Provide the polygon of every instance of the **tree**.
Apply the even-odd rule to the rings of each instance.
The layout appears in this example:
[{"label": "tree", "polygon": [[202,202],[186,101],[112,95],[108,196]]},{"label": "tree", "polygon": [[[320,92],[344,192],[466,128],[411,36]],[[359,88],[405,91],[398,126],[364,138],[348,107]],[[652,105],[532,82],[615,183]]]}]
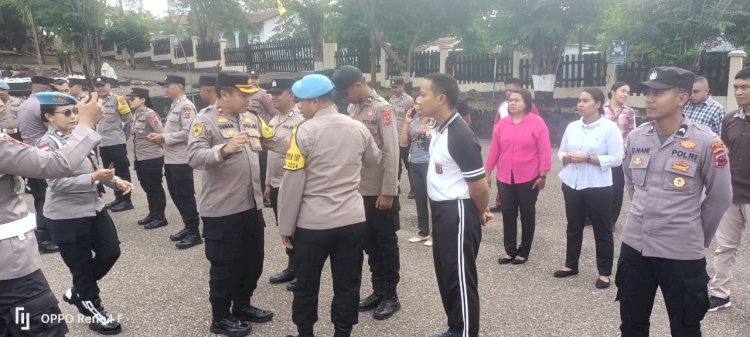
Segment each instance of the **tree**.
[{"label": "tree", "polygon": [[148,50],[150,46],[149,32],[156,26],[154,23],[155,19],[147,17],[142,14],[138,14],[130,12],[122,16],[112,19],[112,23],[106,27],[103,33],[103,44],[108,45],[116,44],[120,48],[126,48],[131,51],[135,52],[139,52]]},{"label": "tree", "polygon": [[31,35],[34,46],[36,59],[39,66],[43,65],[43,45],[40,40],[38,29],[39,28],[34,19],[34,13],[31,8],[40,8],[38,1],[7,0],[2,3],[8,8],[14,8],[24,25],[31,31]]},{"label": "tree", "polygon": [[218,41],[221,32],[247,27],[248,24],[245,18],[243,9],[239,0],[175,0],[175,4],[177,9],[176,14],[181,15],[188,15],[191,24],[197,31],[197,36],[203,41]]},{"label": "tree", "polygon": [[282,3],[288,11],[287,15],[291,16],[284,20],[299,20],[311,41],[311,47],[314,60],[314,70],[318,71],[323,70],[323,48],[326,20],[332,14],[332,8],[336,5],[336,0],[282,0]]}]

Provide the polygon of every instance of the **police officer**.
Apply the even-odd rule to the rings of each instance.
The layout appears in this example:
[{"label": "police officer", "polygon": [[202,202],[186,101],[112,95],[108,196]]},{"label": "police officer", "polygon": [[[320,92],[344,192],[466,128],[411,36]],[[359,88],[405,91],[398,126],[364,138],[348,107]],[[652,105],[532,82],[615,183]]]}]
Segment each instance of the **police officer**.
[{"label": "police officer", "polygon": [[[92,150],[87,158],[70,164],[76,168],[71,177],[48,179],[48,185],[44,213],[49,220],[52,239],[60,248],[60,255],[72,274],[74,286],[65,292],[63,299],[68,303],[76,306],[81,314],[92,317],[90,329],[102,334],[115,334],[121,332],[121,326],[103,306],[100,298],[97,282],[105,276],[120,256],[119,243],[115,227],[102,202],[98,182],[127,194],[132,190],[132,184],[115,176],[114,169],[98,169],[96,154]],[[51,152],[57,151],[67,143],[78,119],[74,105],[78,101],[73,97],[64,93],[39,93],[42,117],[49,125],[49,132],[37,141],[37,148]]]},{"label": "police officer", "polygon": [[259,89],[251,82],[248,74],[235,71],[223,71],[218,73],[217,84],[218,99],[215,106],[204,111],[192,124],[188,144],[189,163],[194,168],[202,171],[202,187],[199,208],[204,225],[205,251],[211,265],[209,285],[213,319],[210,332],[232,336],[244,336],[251,330],[250,325],[243,323],[247,321],[259,323],[267,322],[272,319],[274,313],[253,307],[250,300],[262,271],[264,251],[264,232],[260,214],[263,201],[258,162],[258,154],[263,147],[282,153],[288,148],[289,140],[281,138],[256,115],[246,111],[249,96]]},{"label": "police officer", "polygon": [[[260,88],[257,92],[251,95],[249,100],[248,111],[254,112],[268,124],[272,118],[278,114],[278,112],[272,104],[272,95],[268,93],[265,89],[261,88],[259,81],[260,74],[255,70],[251,70],[249,73],[252,81],[254,85]],[[266,173],[268,158],[268,151],[264,150],[260,152],[259,159],[259,163],[261,170],[261,179],[262,187],[266,185],[266,180],[267,173]],[[265,204],[263,205],[270,206],[270,204]]]},{"label": "police officer", "polygon": [[366,229],[364,201],[358,191],[363,165],[377,167],[380,162],[380,151],[368,130],[361,124],[337,112],[332,98],[333,84],[327,77],[317,74],[306,76],[293,85],[292,91],[300,101],[300,109],[306,121],[294,130],[284,165],[285,173],[282,180],[279,201],[279,232],[286,249],[295,249],[295,270],[298,284],[294,287],[293,316],[300,337],[313,337],[313,327],[317,320],[318,296],[320,284],[320,273],[329,255],[334,286],[334,298],[331,308],[331,318],[335,328],[334,337],[349,337],[354,324],[358,322],[358,304],[363,254],[362,245]]},{"label": "police officer", "polygon": [[[19,106],[17,119],[18,123],[18,129],[25,144],[32,145],[47,132],[47,127],[41,120],[39,101],[36,97],[36,93],[50,91],[54,82],[52,78],[41,76],[31,76],[31,95]],[[51,242],[49,231],[46,220],[43,215],[43,207],[45,198],[46,182],[44,179],[28,178],[28,187],[33,197],[37,226],[36,235],[41,253],[52,253],[58,251],[58,246]]]},{"label": "police officer", "polygon": [[[405,92],[405,84],[404,79],[400,77],[391,79],[390,84],[391,92],[393,95],[389,100],[389,104],[390,104],[396,117],[396,123],[398,131],[402,130],[406,113],[414,107],[414,99],[409,94]],[[409,171],[409,146],[400,147],[400,161],[398,173],[398,178],[400,182],[402,171],[402,166],[406,169],[407,175]],[[409,198],[414,198],[413,192],[409,191]]]},{"label": "police officer", "polygon": [[23,101],[20,98],[9,95],[10,91],[10,87],[7,83],[0,81],[0,132],[4,133],[20,141],[21,137],[18,128],[17,116],[19,108]]},{"label": "police officer", "polygon": [[193,89],[199,89],[199,96],[203,102],[207,103],[209,105],[207,107],[199,111],[198,115],[201,115],[206,109],[214,106],[216,101],[217,94],[216,93],[216,85],[217,73],[205,73],[200,75],[198,83],[192,85]]},{"label": "police officer", "polygon": [[81,78],[72,77],[68,78],[69,88],[69,94],[74,97],[80,101],[84,99],[88,96],[85,90],[87,83],[85,79]]},{"label": "police officer", "polygon": [[[93,100],[78,105],[79,118],[78,124],[69,137],[65,146],[54,152],[39,151],[24,144],[7,135],[0,133],[0,257],[0,336],[14,336],[57,337],[65,335],[68,331],[66,324],[62,321],[42,322],[42,316],[61,315],[57,302],[41,270],[41,258],[37,249],[36,237],[33,231],[36,219],[33,214],[27,212],[25,202],[21,196],[23,189],[23,181],[21,175],[38,179],[70,176],[77,168],[75,164],[84,160],[100,141],[100,136],[92,129],[101,117],[101,106],[98,102],[98,97],[94,93]],[[29,319],[24,322],[18,320],[19,311]]]},{"label": "police officer", "polygon": [[381,165],[374,167],[363,168],[359,192],[363,196],[367,220],[367,231],[363,248],[368,255],[368,261],[372,275],[372,283],[373,293],[359,303],[359,310],[364,311],[375,309],[373,317],[377,319],[387,319],[400,309],[400,303],[396,292],[399,279],[400,260],[396,232],[400,227],[399,220],[398,181],[399,149],[397,132],[392,109],[386,101],[367,85],[361,71],[352,66],[343,66],[334,72],[332,79],[337,91],[345,92],[347,100],[351,103],[348,108],[349,115],[363,123],[372,134],[382,153]]},{"label": "police officer", "polygon": [[[94,82],[95,89],[103,101],[104,107],[104,117],[97,126],[97,130],[102,137],[102,142],[99,147],[102,164],[106,167],[112,166],[118,176],[127,181],[131,181],[130,172],[130,164],[127,154],[126,142],[132,134],[133,116],[125,97],[112,93],[111,86],[116,80],[102,76],[97,76]],[[130,194],[124,194],[118,189],[115,193],[115,200],[106,205],[111,212],[120,212],[133,209]]]},{"label": "police officer", "polygon": [[166,198],[162,183],[164,162],[164,152],[162,146],[149,141],[147,136],[152,133],[163,133],[163,127],[159,115],[153,110],[148,88],[133,87],[128,97],[129,103],[134,115],[133,140],[134,148],[134,166],[139,181],[147,197],[149,212],[145,217],[136,222],[144,226],[154,221],[166,222],[165,216]]},{"label": "police officer", "polygon": [[647,88],[646,102],[647,115],[651,120],[630,133],[624,162],[625,184],[632,201],[630,213],[622,233],[622,245],[616,274],[617,298],[620,302],[621,330],[623,336],[648,336],[649,320],[657,287],[661,289],[667,309],[672,336],[701,336],[700,323],[709,307],[705,253],[714,235],[723,214],[730,206],[732,194],[727,157],[724,144],[708,127],[690,121],[682,115],[683,108],[688,101],[695,77],[691,71],[673,67],[656,67],[650,72],[649,81],[641,83]]},{"label": "police officer", "polygon": [[[188,164],[187,143],[190,126],[196,115],[196,109],[194,105],[185,95],[185,77],[169,74],[159,84],[163,86],[166,94],[172,101],[169,113],[162,133],[152,133],[147,136],[149,140],[157,144],[164,144],[165,154],[165,175],[170,195],[182,218],[185,228],[170,236],[170,240],[177,241],[176,245],[178,249],[186,249],[202,243],[199,230],[199,217],[196,204],[193,174],[193,170]],[[167,225],[166,221],[149,223],[144,228],[151,229]]]},{"label": "police officer", "polygon": [[[292,130],[305,120],[296,107],[295,96],[291,89],[296,80],[290,79],[274,79],[270,84],[268,91],[272,97],[272,101],[274,108],[280,112],[270,120],[269,126],[274,129],[277,136],[291,138]],[[278,224],[279,213],[278,212],[278,196],[281,180],[284,174],[283,168],[285,156],[272,151],[268,153],[268,160],[266,172],[264,195],[264,199],[269,200]],[[270,283],[275,284],[291,282],[286,289],[292,290],[295,284],[294,277],[293,249],[287,249],[288,263],[286,268],[278,274],[274,275],[270,277]]]}]

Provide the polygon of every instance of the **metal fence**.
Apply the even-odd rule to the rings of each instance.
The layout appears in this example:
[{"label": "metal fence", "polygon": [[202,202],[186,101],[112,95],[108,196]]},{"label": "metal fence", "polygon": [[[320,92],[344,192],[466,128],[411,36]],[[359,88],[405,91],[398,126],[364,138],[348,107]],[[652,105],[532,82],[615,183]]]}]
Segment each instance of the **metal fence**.
[{"label": "metal fence", "polygon": [[156,55],[165,55],[170,53],[170,40],[168,39],[162,39],[158,40],[154,40],[152,44],[153,44],[153,54]]},{"label": "metal fence", "polygon": [[[592,54],[590,55],[564,55],[561,60],[557,70],[555,87],[561,88],[578,87],[587,87],[602,86],[606,85],[606,73],[607,63],[604,54]],[[531,59],[521,59],[520,70],[520,78],[523,82],[525,87],[532,88],[531,63]]]},{"label": "metal fence", "polygon": [[448,73],[455,77],[459,83],[490,83],[494,81],[501,82],[512,77],[512,57],[502,56],[498,54],[491,53],[477,54],[467,54],[459,52],[452,52],[448,57],[446,67]]},{"label": "metal fence", "polygon": [[[366,49],[361,50],[353,48],[343,48],[337,50],[335,53],[335,62],[336,68],[346,65],[351,65],[356,67],[364,72],[369,72],[371,65],[371,54],[370,50]],[[376,72],[380,71],[381,64],[379,49],[376,55]]]},{"label": "metal fence", "polygon": [[188,57],[192,57],[193,55],[193,40],[191,39],[187,39],[185,40],[179,41],[179,45],[175,46],[174,51],[174,57],[177,58]]},{"label": "metal fence", "polygon": [[[713,52],[711,53],[702,53],[699,65],[699,69],[695,71],[696,75],[706,77],[711,88],[712,95],[719,96],[727,96],[727,89],[729,78],[729,60],[727,52]],[[617,67],[616,72],[618,81],[623,81],[629,84],[632,94],[636,95],[640,95],[644,94],[642,87],[639,84],[647,79],[651,69],[658,65],[645,58],[641,60],[629,62],[623,65]]]},{"label": "metal fence", "polygon": [[221,55],[220,46],[218,42],[214,43],[209,42],[207,43],[199,43],[196,47],[196,51],[197,53],[196,58],[198,62],[211,61],[216,61],[221,59]]},{"label": "metal fence", "polygon": [[310,71],[314,70],[314,59],[311,44],[309,39],[299,38],[275,41],[252,43],[245,47],[245,64],[248,70],[258,70],[264,72],[272,71],[287,72]]},{"label": "metal fence", "polygon": [[239,47],[237,48],[228,48],[224,49],[225,63],[228,66],[245,66],[245,47]]}]

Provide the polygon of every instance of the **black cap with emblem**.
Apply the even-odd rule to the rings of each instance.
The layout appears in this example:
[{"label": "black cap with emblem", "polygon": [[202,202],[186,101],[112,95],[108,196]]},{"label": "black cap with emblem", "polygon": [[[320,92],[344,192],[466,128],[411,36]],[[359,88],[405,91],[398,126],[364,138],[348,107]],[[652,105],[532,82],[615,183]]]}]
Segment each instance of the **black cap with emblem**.
[{"label": "black cap with emblem", "polygon": [[395,77],[390,80],[390,86],[392,87],[396,86],[403,85],[405,84],[404,79],[401,77]]},{"label": "black cap with emblem", "polygon": [[79,85],[80,85],[83,87],[87,86],[85,85],[87,84],[85,79],[81,78],[72,77],[67,79],[70,86]]},{"label": "black cap with emblem", "polygon": [[158,84],[162,86],[170,84],[180,84],[184,86],[186,82],[185,81],[185,77],[179,75],[173,74],[167,74],[164,80],[158,82]]},{"label": "black cap with emblem", "polygon": [[132,88],[131,89],[131,93],[126,96],[134,96],[144,98],[151,96],[150,95],[148,88],[134,87]]},{"label": "black cap with emblem", "polygon": [[94,83],[95,85],[100,84],[105,84],[110,83],[108,78],[104,76],[99,76],[95,78],[94,79]]},{"label": "black cap with emblem", "polygon": [[279,94],[283,93],[286,89],[291,89],[296,80],[292,79],[273,79],[267,89],[269,93],[274,94]]},{"label": "black cap with emblem", "polygon": [[218,75],[216,85],[223,87],[230,87],[235,88],[245,93],[254,93],[260,90],[259,88],[253,84],[250,78],[250,74],[245,73],[237,71],[228,70],[219,72]]},{"label": "black cap with emblem", "polygon": [[203,73],[205,74],[201,74],[199,78],[198,83],[192,85],[193,88],[196,89],[200,88],[204,86],[213,87],[211,86],[216,86],[216,83],[218,75],[217,73]]},{"label": "black cap with emblem", "polygon": [[251,70],[247,73],[249,73],[250,77],[256,79],[260,77],[260,75],[258,71],[254,70]]},{"label": "black cap with emblem", "polygon": [[32,76],[30,79],[31,83],[34,84],[48,85],[50,86],[54,84],[54,79],[49,77],[43,76]]},{"label": "black cap with emblem", "polygon": [[661,90],[675,88],[681,88],[691,92],[695,78],[695,74],[685,69],[674,67],[654,67],[651,71],[648,78],[650,80],[640,83],[644,86],[654,89]]}]

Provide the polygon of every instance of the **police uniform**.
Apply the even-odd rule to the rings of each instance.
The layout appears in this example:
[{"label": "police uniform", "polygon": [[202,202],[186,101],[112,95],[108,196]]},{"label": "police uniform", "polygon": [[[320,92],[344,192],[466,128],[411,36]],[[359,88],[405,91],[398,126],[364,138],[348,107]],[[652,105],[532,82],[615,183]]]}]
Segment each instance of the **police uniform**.
[{"label": "police uniform", "polygon": [[[264,237],[260,209],[263,205],[258,162],[258,153],[265,147],[278,152],[286,152],[289,140],[280,138],[256,115],[247,111],[235,112],[225,111],[219,100],[215,108],[208,109],[193,121],[188,142],[188,153],[190,166],[203,171],[201,180],[202,186],[199,209],[204,225],[205,251],[211,265],[209,285],[213,319],[211,331],[222,333],[229,331],[248,331],[249,327],[237,321],[234,317],[243,321],[266,322],[272,319],[273,313],[252,307],[250,301],[262,271],[264,251]],[[258,89],[249,81],[249,74],[233,71],[223,71],[218,74],[217,85],[224,87],[231,87],[246,93],[251,93]],[[222,157],[221,150],[235,136],[245,132],[249,137],[248,142],[241,151]],[[231,306],[233,317],[229,317]]]},{"label": "police uniform", "polygon": [[[658,135],[654,122],[646,123],[630,133],[624,162],[625,186],[631,198],[631,209],[622,233],[622,245],[615,281],[618,288],[617,299],[620,303],[622,336],[648,336],[649,320],[657,287],[661,288],[670,322],[672,336],[701,336],[700,323],[709,306],[707,287],[709,278],[706,272],[705,249],[709,246],[723,213],[730,206],[732,194],[729,169],[724,143],[709,128],[685,119],[673,135]],[[695,75],[683,69],[671,67],[658,67],[653,69],[645,86],[655,89],[681,88],[691,91]]]},{"label": "police uniform", "polygon": [[[78,125],[68,138],[65,146],[55,152],[43,152],[24,144],[5,134],[0,133],[0,257],[0,336],[41,336],[58,337],[66,334],[68,330],[64,322],[42,322],[42,315],[57,315],[61,314],[56,297],[50,290],[49,286],[41,270],[41,258],[37,249],[37,240],[34,232],[35,218],[33,214],[27,212],[25,202],[22,197],[24,189],[21,175],[40,179],[47,178],[59,178],[73,174],[76,165],[70,165],[85,160],[90,151],[98,144],[100,137],[96,132],[84,126]],[[28,326],[17,319],[17,308],[24,308],[21,312],[26,314]]]},{"label": "police uniform", "polygon": [[[401,96],[393,96],[389,99],[389,103],[391,106],[396,119],[397,131],[399,132],[402,130],[406,113],[414,107],[414,100],[408,93],[404,92]],[[402,164],[408,174],[410,168],[409,163],[409,146],[400,147],[400,161],[398,175],[399,182],[400,180],[402,172]],[[390,83],[391,87],[403,85],[405,84],[403,78],[393,78]]]},{"label": "police uniform", "polygon": [[[21,140],[20,134],[18,130],[17,116],[19,107],[23,101],[20,98],[9,95],[7,101],[0,100],[0,132],[4,133],[18,140]],[[7,83],[0,81],[0,90],[9,91],[10,89]]]},{"label": "police uniform", "polygon": [[[277,225],[279,216],[278,211],[278,195],[281,182],[284,172],[283,167],[285,159],[284,155],[271,151],[268,154],[265,182],[265,186],[270,186],[270,204],[273,210]],[[280,112],[270,120],[269,126],[274,129],[275,133],[283,138],[290,138],[292,134],[292,130],[305,120],[300,113],[296,106],[289,112]],[[270,277],[270,283],[275,284],[293,281],[294,276],[293,249],[286,249],[288,260],[287,267],[280,273]],[[290,79],[275,79],[270,84],[269,93],[280,94],[287,90],[291,89],[296,80]],[[293,287],[294,281],[288,289]]]},{"label": "police uniform", "polygon": [[[19,107],[17,116],[18,128],[24,143],[33,146],[47,131],[47,126],[42,122],[39,100],[36,96],[38,93],[32,93]],[[43,208],[45,195],[45,191],[47,186],[45,179],[38,179],[31,177],[27,179],[28,187],[33,197],[37,225],[36,234],[39,246],[40,252],[45,253],[56,252],[58,248],[51,241],[47,222],[43,215]],[[51,87],[54,82],[52,78],[41,76],[32,76],[31,81],[32,85],[46,85]]]},{"label": "police uniform", "polygon": [[[184,229],[170,236],[171,240],[178,241],[178,248],[188,248],[200,243],[199,216],[196,205],[193,170],[188,163],[187,144],[191,124],[196,115],[195,105],[183,95],[172,102],[163,131],[165,158],[165,175],[169,192],[172,199],[182,218],[184,225]],[[177,75],[167,75],[164,81],[158,83],[162,86],[175,83],[185,85],[185,78]]]},{"label": "police uniform", "polygon": [[[249,111],[253,111],[268,124],[274,116],[278,115],[278,111],[272,106],[272,95],[262,88],[261,87],[260,90],[250,96],[248,108]],[[264,150],[259,153],[259,162],[261,173],[261,180],[262,186],[266,186],[266,173],[268,157],[268,151]],[[250,73],[251,78],[257,80],[259,74],[253,69]]]},{"label": "police uniform", "polygon": [[[215,91],[217,77],[217,73],[205,73],[200,75],[198,83],[195,83],[192,85],[193,89],[199,89],[202,87],[209,87]],[[197,115],[198,116],[202,115],[204,111],[215,106],[215,101],[211,102],[207,102],[208,106],[200,110]]]},{"label": "police uniform", "polygon": [[[294,290],[293,312],[292,317],[301,337],[313,336],[313,327],[317,320],[318,298],[321,271],[329,255],[334,286],[334,298],[331,308],[331,319],[335,328],[335,337],[350,337],[352,326],[358,322],[358,301],[361,282],[362,247],[365,231],[365,211],[362,198],[358,191],[363,166],[377,166],[380,162],[380,152],[373,138],[363,125],[340,113],[332,105],[319,111],[296,128],[286,156],[279,200],[279,231],[282,236],[294,236],[296,283]],[[333,89],[331,81],[323,75],[316,74],[306,76],[295,84],[292,89],[296,97],[302,100],[309,100],[330,94]]]},{"label": "police uniform", "polygon": [[[360,310],[376,309],[373,316],[378,319],[386,319],[401,307],[396,293],[400,268],[399,251],[396,232],[400,227],[399,219],[398,180],[399,151],[398,136],[391,106],[372,89],[370,96],[364,102],[349,105],[348,112],[351,117],[363,123],[370,132],[382,153],[381,165],[374,167],[363,168],[359,191],[364,200],[367,222],[367,231],[363,248],[368,255],[368,261],[372,275],[373,294],[360,302]],[[356,67],[345,66],[336,70],[332,77],[337,91],[344,91],[357,81],[362,80],[362,74]],[[393,196],[392,209],[382,210],[376,208],[376,199],[380,196]]]},{"label": "police uniform", "polygon": [[72,97],[73,96],[80,101],[81,101],[87,98],[88,96],[85,91],[86,86],[87,88],[87,83],[86,79],[82,78],[73,77],[69,77],[68,80],[69,84],[71,88],[75,86],[75,85],[79,85],[81,86],[81,90],[80,94],[76,96],[71,93]]},{"label": "police uniform", "polygon": [[[50,229],[53,242],[59,246],[61,256],[73,276],[73,286],[62,296],[65,301],[76,306],[81,314],[95,318],[90,328],[101,333],[120,333],[121,327],[102,306],[97,281],[105,277],[120,256],[119,242],[115,226],[105,208],[97,182],[92,180],[92,173],[98,170],[96,154],[92,149],[86,159],[70,163],[75,168],[71,177],[47,179],[48,185],[44,210],[45,217],[49,219]],[[54,152],[65,146],[71,136],[49,124],[49,132],[37,141],[37,149]],[[52,93],[39,94],[41,100],[45,96],[67,97],[69,105],[77,102],[72,96]],[[116,183],[120,178],[116,176],[103,184],[116,190]]]},{"label": "police uniform", "polygon": [[[147,225],[153,221],[161,221],[166,222],[165,214],[166,198],[162,183],[164,162],[164,151],[161,145],[149,141],[147,136],[152,133],[163,133],[163,128],[159,115],[145,104],[141,108],[133,112],[134,118],[133,136],[134,150],[134,164],[136,173],[141,186],[147,197],[149,212],[146,217],[137,222],[142,225]],[[132,92],[128,96],[134,96],[144,98],[149,98],[149,89],[141,88],[132,88]]]},{"label": "police uniform", "polygon": [[[111,93],[101,98],[103,102],[104,116],[97,126],[97,130],[102,137],[102,141],[99,148],[103,167],[113,166],[117,175],[127,181],[131,181],[130,172],[130,164],[127,154],[126,142],[132,134],[133,116],[130,108],[124,96]],[[133,208],[130,195],[125,195],[120,191],[115,191],[115,200],[106,206],[113,212],[125,211]],[[111,84],[115,80],[105,77],[100,76],[95,79],[95,84]]]}]

